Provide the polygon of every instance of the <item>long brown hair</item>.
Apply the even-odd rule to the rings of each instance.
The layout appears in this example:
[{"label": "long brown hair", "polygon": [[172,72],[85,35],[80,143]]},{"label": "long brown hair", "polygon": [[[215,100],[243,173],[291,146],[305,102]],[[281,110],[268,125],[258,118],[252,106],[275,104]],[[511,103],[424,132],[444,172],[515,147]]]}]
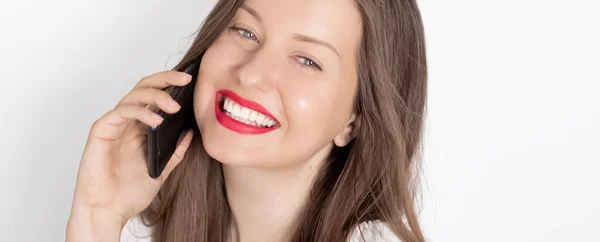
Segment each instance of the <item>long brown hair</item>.
[{"label": "long brown hair", "polygon": [[[405,242],[419,242],[425,240],[420,228],[417,210],[419,175],[421,158],[422,136],[426,99],[427,79],[424,32],[420,13],[415,0],[354,0],[362,16],[363,34],[358,55],[358,90],[355,100],[358,134],[348,146],[334,148],[315,181],[303,212],[296,222],[297,226],[291,240],[296,242],[315,241],[346,241],[351,230],[361,222],[378,219],[384,222]],[[228,237],[231,216],[226,197],[221,163],[211,158],[203,148],[201,136],[196,134],[183,162],[173,171],[150,206],[142,214],[146,224],[154,226],[154,242],[195,241],[225,241]],[[183,59],[174,69],[181,71],[205,51],[230,22],[243,0],[220,0],[205,20],[192,46]]]}]

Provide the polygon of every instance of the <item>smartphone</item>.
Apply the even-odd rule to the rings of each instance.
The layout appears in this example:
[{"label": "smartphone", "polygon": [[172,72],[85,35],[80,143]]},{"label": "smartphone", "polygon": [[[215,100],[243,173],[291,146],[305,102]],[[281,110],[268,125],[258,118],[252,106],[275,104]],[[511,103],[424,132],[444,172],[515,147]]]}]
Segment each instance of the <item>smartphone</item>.
[{"label": "smartphone", "polygon": [[175,151],[180,134],[191,128],[197,131],[197,126],[193,109],[193,98],[194,90],[200,63],[202,56],[193,62],[184,71],[192,76],[192,81],[184,86],[172,86],[166,89],[172,97],[181,107],[177,113],[169,114],[159,110],[155,112],[164,118],[163,122],[157,126],[150,126],[148,130],[147,151],[147,162],[149,174],[152,178],[156,178],[160,176],[171,157]]}]

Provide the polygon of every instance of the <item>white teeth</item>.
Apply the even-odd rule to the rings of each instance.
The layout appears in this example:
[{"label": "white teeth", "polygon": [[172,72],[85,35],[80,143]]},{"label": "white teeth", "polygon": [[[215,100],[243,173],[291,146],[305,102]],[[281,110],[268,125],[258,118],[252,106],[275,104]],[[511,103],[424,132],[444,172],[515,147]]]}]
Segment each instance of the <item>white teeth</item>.
[{"label": "white teeth", "polygon": [[257,113],[257,117],[254,119],[260,126],[262,123],[265,118],[265,116],[263,114]]},{"label": "white teeth", "polygon": [[239,104],[235,103],[233,103],[233,107],[232,114],[235,116],[240,117],[240,112],[241,112]]},{"label": "white teeth", "polygon": [[241,107],[240,110],[241,110],[240,115],[239,117],[245,120],[248,120],[249,115],[251,110],[248,109],[244,107]]},{"label": "white teeth", "polygon": [[241,106],[234,101],[228,98],[225,98],[223,108],[226,111],[227,115],[238,121],[251,125],[261,126],[266,127],[272,127],[276,122],[273,120],[260,113],[250,109]]},{"label": "white teeth", "polygon": [[226,102],[224,108],[226,111],[231,112],[233,109],[233,102],[228,99],[226,99]]}]

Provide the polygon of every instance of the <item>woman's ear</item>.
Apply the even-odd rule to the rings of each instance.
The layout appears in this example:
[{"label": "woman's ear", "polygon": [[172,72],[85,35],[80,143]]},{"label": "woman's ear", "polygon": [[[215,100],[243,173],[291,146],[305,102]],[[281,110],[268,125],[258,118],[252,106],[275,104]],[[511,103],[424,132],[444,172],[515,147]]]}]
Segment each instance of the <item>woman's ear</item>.
[{"label": "woman's ear", "polygon": [[341,147],[345,146],[357,136],[358,132],[359,124],[359,120],[356,113],[352,113],[352,114],[349,120],[345,126],[340,133],[339,133],[335,136],[333,141],[336,146]]}]

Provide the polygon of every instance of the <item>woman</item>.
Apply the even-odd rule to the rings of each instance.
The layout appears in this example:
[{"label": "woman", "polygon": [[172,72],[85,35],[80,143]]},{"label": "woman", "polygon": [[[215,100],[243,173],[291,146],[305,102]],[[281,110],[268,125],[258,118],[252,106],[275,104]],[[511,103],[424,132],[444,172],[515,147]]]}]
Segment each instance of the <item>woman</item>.
[{"label": "woman", "polygon": [[[82,158],[67,233],[67,241],[119,241],[122,230],[124,239],[135,239],[128,227],[123,230],[128,221],[141,218],[151,231],[154,241],[424,241],[415,208],[418,164],[426,96],[426,63],[423,28],[418,8],[414,0],[316,0],[294,1],[268,0],[220,0],[208,16],[191,48],[175,70],[158,73],[145,78],[111,110],[93,124]],[[198,129],[183,134],[177,149],[159,179],[149,178],[144,156],[146,126],[161,123],[146,106],[153,105],[168,113],[176,113],[179,107],[162,88],[173,85],[180,86],[190,82],[191,76],[180,72],[201,55],[203,56],[194,93],[194,111]],[[137,241],[150,241],[149,237]]]}]

